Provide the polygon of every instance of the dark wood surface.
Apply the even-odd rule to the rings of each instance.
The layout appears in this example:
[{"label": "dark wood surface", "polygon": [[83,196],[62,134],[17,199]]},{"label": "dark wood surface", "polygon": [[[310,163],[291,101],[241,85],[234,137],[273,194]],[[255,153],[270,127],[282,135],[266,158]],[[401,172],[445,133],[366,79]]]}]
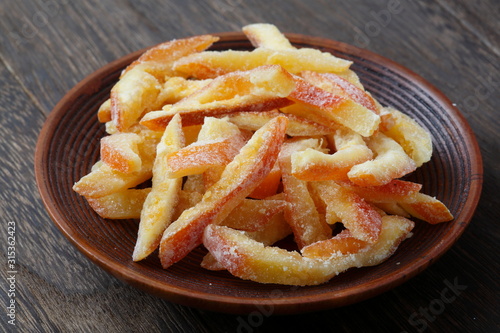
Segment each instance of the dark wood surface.
[{"label": "dark wood surface", "polygon": [[[6,262],[0,271],[3,315],[0,320],[2,331],[39,332],[79,331],[86,332],[160,331],[173,332],[276,332],[280,331],[375,332],[499,332],[498,245],[500,148],[499,104],[500,6],[495,0],[473,2],[444,0],[419,2],[387,1],[244,1],[240,0],[178,1],[101,1],[33,0],[29,1],[4,1],[0,7],[0,166],[0,206],[2,214],[1,243],[6,245],[9,235],[8,226],[15,224],[15,273],[10,273]],[[406,283],[377,297],[347,307],[293,316],[275,316],[261,309],[249,315],[227,315],[180,306],[141,292],[112,277],[93,264],[70,245],[50,220],[40,200],[34,179],[33,154],[39,131],[54,105],[78,82],[104,65],[128,53],[170,39],[205,33],[239,30],[243,25],[256,22],[274,23],[283,31],[330,38],[368,49],[400,63],[422,76],[449,97],[463,114],[476,134],[482,152],[484,167],[484,182],[482,198],[472,222],[458,242],[432,266]],[[10,326],[7,307],[11,299],[15,299],[16,326]],[[2,255],[7,261],[8,247],[3,245]],[[451,285],[455,285],[455,295],[448,293]],[[15,287],[15,296],[9,290]]]}]

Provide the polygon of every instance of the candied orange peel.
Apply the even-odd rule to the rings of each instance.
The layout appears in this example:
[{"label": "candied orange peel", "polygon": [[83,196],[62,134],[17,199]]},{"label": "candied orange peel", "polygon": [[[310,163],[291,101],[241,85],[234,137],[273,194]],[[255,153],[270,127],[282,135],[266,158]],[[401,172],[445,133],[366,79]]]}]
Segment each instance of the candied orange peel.
[{"label": "candied orange peel", "polygon": [[435,224],[452,220],[453,216],[441,201],[421,192],[422,185],[401,179],[430,160],[432,153],[431,135],[412,118],[393,107],[381,105],[364,87],[355,72],[350,69],[352,62],[313,48],[296,48],[276,26],[269,24],[252,24],[242,28],[255,49],[247,51],[214,51],[209,48],[219,37],[206,35],[170,41],[151,48],[126,68],[97,113],[98,121],[105,123],[107,135],[100,140],[100,159],[89,172],[75,183],[73,189],[86,198],[91,208],[104,219],[139,219],[138,236],[131,260],[140,261],[156,252],[163,268],[167,269],[184,258],[197,247],[204,246],[208,251],[200,265],[209,270],[225,270],[237,277],[257,282],[304,286],[322,284],[350,268],[377,265],[391,256],[405,239],[411,236],[415,222]]}]

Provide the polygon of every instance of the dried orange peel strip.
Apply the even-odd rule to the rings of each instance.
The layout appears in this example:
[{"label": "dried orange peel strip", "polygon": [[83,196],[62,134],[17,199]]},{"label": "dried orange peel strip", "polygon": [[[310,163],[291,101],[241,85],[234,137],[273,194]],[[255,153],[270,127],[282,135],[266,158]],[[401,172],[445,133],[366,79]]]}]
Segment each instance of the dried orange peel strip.
[{"label": "dried orange peel strip", "polygon": [[421,191],[422,185],[417,183],[395,179],[385,185],[375,186],[358,186],[351,183],[342,183],[343,186],[356,193],[369,202],[380,203],[388,203],[408,200],[409,197]]},{"label": "dried orange peel strip", "polygon": [[413,119],[399,111],[392,108],[385,108],[382,110],[389,115],[390,120],[390,124],[386,124],[385,128],[381,131],[387,136],[390,137],[401,145],[405,152],[415,161],[416,167],[420,167],[424,163],[430,160],[432,153],[432,140],[429,132],[422,127]]},{"label": "dried orange peel strip", "polygon": [[416,193],[398,202],[398,204],[412,216],[427,222],[431,224],[435,224],[450,221],[453,219],[453,215],[451,214],[449,210],[442,202],[435,198],[425,194],[421,193]]},{"label": "dried orange peel strip", "polygon": [[283,191],[286,201],[290,204],[285,209],[285,216],[294,234],[295,241],[300,248],[320,240],[330,238],[332,231],[328,225],[322,221],[309,192],[307,182],[294,177],[291,172],[291,157],[293,153],[319,145],[316,139],[304,139],[286,142],[280,153],[279,160],[279,164],[282,174]]},{"label": "dried orange peel strip", "polygon": [[210,117],[206,117],[203,125],[198,135],[198,140],[183,148],[167,155],[167,166],[166,171],[169,178],[177,178],[189,175],[200,174],[204,172],[211,167],[222,166],[227,165],[237,154],[246,141],[245,137],[237,126],[223,119],[219,119]]},{"label": "dried orange peel strip", "polygon": [[332,154],[328,154],[319,150],[313,149],[307,149],[292,155],[292,172],[294,176],[300,179],[308,181],[337,180],[349,180],[347,175],[353,166],[360,164],[372,159],[373,153],[367,146],[360,135],[344,127],[339,127],[329,137],[334,142],[336,151]]},{"label": "dried orange peel strip", "polygon": [[361,249],[357,253],[343,254],[332,252],[330,256],[322,254],[322,258],[317,258],[316,254],[311,253],[312,257],[306,257],[294,251],[289,251],[276,247],[269,247],[246,236],[243,232],[222,226],[210,225],[204,230],[203,243],[220,264],[232,274],[243,279],[263,283],[274,283],[288,285],[316,285],[324,283],[349,268],[376,265],[380,263],[392,255],[399,245],[410,233],[414,225],[413,221],[397,216],[387,216],[383,217],[382,229],[378,241]]},{"label": "dried orange peel strip", "polygon": [[376,154],[375,159],[353,166],[348,173],[348,178],[354,183],[361,186],[377,186],[386,184],[394,179],[402,177],[412,172],[416,169],[416,164],[405,152],[401,146],[397,142],[390,138],[379,132],[368,139],[368,147]]},{"label": "dried orange peel strip", "polygon": [[251,51],[237,51],[233,50],[223,51],[205,51],[200,53],[187,56],[175,62],[173,68],[187,76],[191,76],[200,79],[215,78],[239,70],[250,70],[261,66],[270,65],[278,65],[284,68],[291,73],[297,74],[305,70],[313,70],[323,72],[334,72],[336,73],[346,71],[351,66],[352,62],[336,57],[329,53],[323,52],[319,50],[310,48],[292,49],[275,49],[264,47],[259,47]]},{"label": "dried orange peel strip", "polygon": [[254,131],[261,127],[271,119],[279,115],[285,115],[289,120],[286,134],[290,136],[312,136],[325,135],[333,133],[334,129],[302,117],[297,116],[293,114],[285,114],[273,109],[272,111],[252,112],[237,112],[225,114],[223,116],[228,118],[228,120],[236,124],[240,128]]},{"label": "dried orange peel strip", "polygon": [[254,47],[262,47],[271,49],[276,50],[284,50],[295,49],[290,42],[279,30],[275,25],[263,23],[258,23],[245,26],[242,29],[243,32],[250,41]]},{"label": "dried orange peel strip", "polygon": [[138,185],[144,182],[152,177],[152,170],[156,153],[156,147],[159,141],[160,137],[157,133],[144,128],[136,133],[140,136],[140,140],[137,145],[139,157],[141,158],[141,169],[137,171],[126,173],[116,170],[101,161],[97,163],[88,174],[84,176],[73,185],[73,190],[83,196],[93,198],[102,197],[113,193],[120,192]]},{"label": "dried orange peel strip", "polygon": [[157,147],[157,152],[153,169],[152,184],[152,188],[145,201],[142,209],[137,239],[133,254],[133,260],[138,261],[144,259],[155,250],[158,246],[163,233],[166,228],[171,222],[177,203],[182,184],[182,178],[171,179],[167,177],[167,163],[166,156],[171,153],[180,149],[184,146],[184,138],[182,128],[181,119],[178,114],[168,125]]},{"label": "dried orange peel strip", "polygon": [[348,98],[359,104],[360,104],[377,114],[380,114],[379,106],[372,97],[366,91],[338,75],[331,73],[320,73],[312,71],[301,72],[300,76],[310,83],[324,90],[334,94]]},{"label": "dried orange peel strip", "polygon": [[151,188],[147,188],[143,189],[129,189],[97,198],[87,198],[87,201],[94,211],[104,218],[111,219],[139,219],[145,199],[151,190]]},{"label": "dried orange peel strip", "polygon": [[353,236],[349,230],[346,229],[328,240],[320,241],[307,246],[301,249],[301,254],[305,257],[312,258],[327,259],[333,256],[331,255],[341,254],[343,255],[352,253],[356,253],[368,245],[368,243]]},{"label": "dried orange peel strip", "polygon": [[375,243],[378,239],[381,228],[381,217],[374,207],[369,204],[361,197],[355,193],[333,181],[326,181],[322,182],[311,182],[310,186],[316,191],[327,207],[327,210],[330,209],[337,215],[346,228],[350,230],[351,234],[355,237],[369,243]]},{"label": "dried orange peel strip", "polygon": [[177,39],[159,44],[149,49],[140,56],[137,60],[133,62],[126,68],[122,74],[122,76],[131,70],[138,67],[142,70],[150,73],[158,78],[177,75],[172,69],[173,62],[187,55],[203,51],[209,47],[215,42],[219,40],[219,37],[208,35],[202,35],[181,39]]},{"label": "dried orange peel strip", "polygon": [[371,110],[349,98],[334,94],[320,88],[295,75],[294,77],[296,88],[287,98],[297,103],[281,110],[286,113],[292,113],[312,120],[331,127],[340,124],[349,128],[365,137],[371,136],[377,130],[380,123],[380,116]]},{"label": "dried orange peel strip", "polygon": [[244,199],[241,204],[236,207],[221,223],[221,224],[234,229],[246,231],[257,231],[263,229],[273,216],[282,211],[286,207],[287,202],[283,200],[278,200],[268,199],[260,200]]},{"label": "dried orange peel strip", "polygon": [[100,144],[100,152],[101,160],[112,168],[125,173],[129,173],[139,171],[142,166],[142,161],[139,155],[138,149],[138,145],[141,139],[136,133],[121,133],[119,132],[102,138]]}]

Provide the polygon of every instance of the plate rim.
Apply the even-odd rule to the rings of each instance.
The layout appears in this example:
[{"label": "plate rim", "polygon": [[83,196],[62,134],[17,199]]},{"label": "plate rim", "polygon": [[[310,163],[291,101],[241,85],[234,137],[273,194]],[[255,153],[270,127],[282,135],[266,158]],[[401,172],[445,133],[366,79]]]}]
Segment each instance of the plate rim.
[{"label": "plate rim", "polygon": [[[52,221],[68,240],[83,254],[94,263],[117,278],[149,293],[166,299],[176,303],[214,311],[239,314],[248,313],[255,310],[255,305],[274,306],[275,313],[287,314],[309,312],[329,307],[346,306],[373,297],[396,287],[423,271],[452,247],[470,223],[478,205],[482,188],[483,167],[481,153],[475,135],[464,116],[442,92],[418,74],[394,61],[371,51],[342,42],[322,37],[293,33],[284,33],[293,44],[305,44],[317,48],[326,47],[347,51],[351,54],[380,63],[415,83],[423,90],[429,93],[448,112],[452,114],[465,139],[465,143],[470,156],[473,174],[475,178],[471,180],[469,193],[464,205],[470,208],[464,210],[463,222],[456,223],[450,231],[446,242],[441,242],[431,249],[433,253],[438,252],[431,258],[419,258],[404,267],[372,281],[366,287],[362,285],[338,291],[329,291],[311,296],[292,295],[269,299],[265,298],[238,297],[227,295],[217,295],[208,292],[192,291],[188,288],[162,283],[136,271],[128,269],[125,265],[112,261],[103,254],[90,247],[87,242],[77,238],[78,234],[72,230],[57,207],[50,202],[54,199],[46,183],[48,172],[46,166],[48,150],[44,149],[54,136],[54,131],[72,96],[76,93],[82,94],[82,89],[88,87],[83,92],[91,94],[92,90],[87,85],[112,69],[119,70],[140,56],[147,48],[130,53],[107,64],[88,75],[68,91],[54,107],[47,117],[39,134],[35,150],[35,177],[42,201]],[[243,32],[223,32],[211,34],[221,38],[220,42],[248,42]],[[358,296],[359,292],[353,293],[352,288],[358,290],[362,289],[363,296]],[[285,289],[290,287],[276,285],[276,289]],[[336,294],[332,300],[332,293]]]}]

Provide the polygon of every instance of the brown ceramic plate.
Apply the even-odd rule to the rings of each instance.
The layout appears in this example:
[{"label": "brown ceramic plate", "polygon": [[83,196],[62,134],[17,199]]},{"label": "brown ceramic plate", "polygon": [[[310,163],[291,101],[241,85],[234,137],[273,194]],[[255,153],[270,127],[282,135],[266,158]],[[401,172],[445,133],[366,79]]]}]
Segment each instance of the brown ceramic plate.
[{"label": "brown ceramic plate", "polygon": [[[433,134],[434,152],[432,159],[408,178],[423,184],[423,192],[435,196],[447,205],[455,217],[455,221],[438,225],[417,223],[413,237],[405,241],[393,256],[378,266],[350,270],[321,285],[301,288],[276,285],[266,285],[238,279],[225,272],[212,272],[200,268],[199,262],[207,251],[201,247],[192,252],[188,257],[167,270],[163,270],[156,255],[138,263],[132,262],[131,257],[137,233],[137,220],[116,221],[103,220],[88,206],[85,199],[72,191],[72,185],[90,170],[99,157],[99,139],[105,134],[104,126],[97,121],[96,112],[101,103],[106,100],[122,69],[139,56],[142,51],[133,53],[107,65],[86,78],[71,90],[56,106],[49,116],[39,136],[35,160],[36,178],[43,201],[54,222],[71,242],[92,261],[123,281],[154,295],[182,304],[217,311],[233,313],[249,313],[261,306],[276,313],[297,313],[347,305],[372,297],[399,285],[425,269],[453,245],[470,221],[479,199],[482,183],[482,162],[475,138],[464,118],[444,95],[416,74],[390,60],[365,50],[335,41],[294,34],[287,35],[296,47],[313,47],[353,61],[353,68],[359,75],[364,85],[382,104],[391,105],[409,114]],[[242,33],[224,33],[213,49],[252,49],[251,45]]]}]

